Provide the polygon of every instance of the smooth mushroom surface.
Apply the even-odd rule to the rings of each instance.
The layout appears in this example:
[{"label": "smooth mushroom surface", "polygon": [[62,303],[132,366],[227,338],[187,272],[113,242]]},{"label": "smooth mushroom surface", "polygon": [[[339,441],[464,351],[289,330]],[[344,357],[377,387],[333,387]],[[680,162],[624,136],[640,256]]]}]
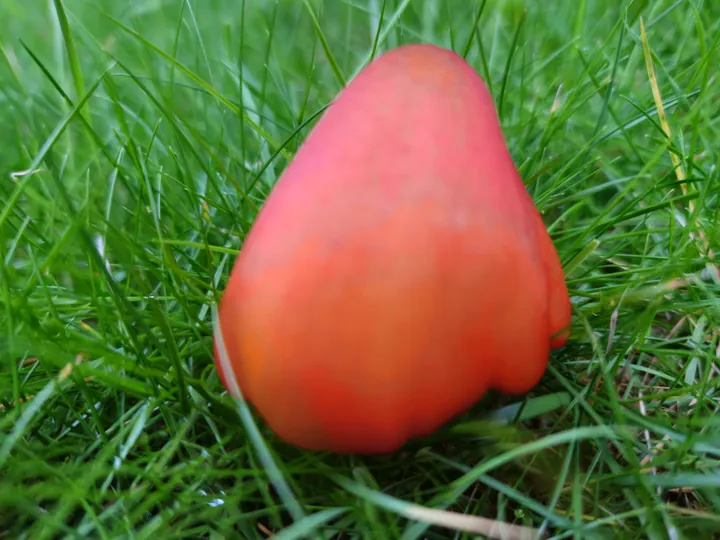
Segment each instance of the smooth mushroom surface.
[{"label": "smooth mushroom surface", "polygon": [[492,97],[478,74],[456,53],[431,45],[408,45],[389,51],[372,62],[343,90],[315,126],[271,192],[237,258],[220,306],[219,320],[232,371],[215,360],[226,388],[230,376],[275,433],[288,442],[307,449],[371,454],[395,451],[411,438],[427,435],[473,405],[490,389],[510,394],[524,394],[536,385],[546,370],[550,349],[565,345],[572,313],[563,271],[549,234],[508,152]]}]

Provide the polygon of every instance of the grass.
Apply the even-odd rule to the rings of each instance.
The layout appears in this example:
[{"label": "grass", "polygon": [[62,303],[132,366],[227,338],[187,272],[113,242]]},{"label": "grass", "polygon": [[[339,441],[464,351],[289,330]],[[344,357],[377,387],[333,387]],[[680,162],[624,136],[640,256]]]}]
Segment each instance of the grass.
[{"label": "grass", "polygon": [[[718,148],[720,8],[707,0],[608,2],[589,0],[548,2],[439,0],[229,1],[4,0],[0,22],[0,376],[0,538],[290,538],[470,538],[474,526],[457,513],[533,528],[555,538],[708,538],[720,535],[720,424],[717,419],[720,298],[717,252],[720,247]],[[249,410],[227,398],[212,363],[212,314],[242,241],[265,197],[322,110],[369,59],[394,46],[419,41],[436,43],[464,54],[492,89],[510,151],[551,232],[564,266],[575,309],[571,344],[553,356],[545,378],[529,395],[514,400],[493,395],[428,439],[413,441],[398,455],[369,458],[308,453],[281,444]]]}]

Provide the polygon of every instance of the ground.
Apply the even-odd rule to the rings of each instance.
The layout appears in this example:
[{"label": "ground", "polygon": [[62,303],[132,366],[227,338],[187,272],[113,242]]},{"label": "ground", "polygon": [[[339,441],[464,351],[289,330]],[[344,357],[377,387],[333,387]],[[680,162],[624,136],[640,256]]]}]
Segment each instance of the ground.
[{"label": "ground", "polygon": [[[461,513],[540,530],[555,538],[709,538],[720,533],[720,426],[717,420],[720,301],[718,172],[720,7],[706,0],[502,2],[456,0],[162,1],[4,0],[0,20],[0,396],[0,538],[115,537],[288,538],[470,538],[489,524]],[[543,380],[528,395],[512,398],[491,396],[428,439],[414,441],[396,455],[368,458],[304,452],[280,443],[251,410],[227,397],[212,362],[212,313],[244,237],[265,197],[326,105],[372,56],[410,41],[433,43],[463,54],[491,88],[511,154],[548,227],[562,261],[573,302],[573,327],[569,346],[553,354]]]}]

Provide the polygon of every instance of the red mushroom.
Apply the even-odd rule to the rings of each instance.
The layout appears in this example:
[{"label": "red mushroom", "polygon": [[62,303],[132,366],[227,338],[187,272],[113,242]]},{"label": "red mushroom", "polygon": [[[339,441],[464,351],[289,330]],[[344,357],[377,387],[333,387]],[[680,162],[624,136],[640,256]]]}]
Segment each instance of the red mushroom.
[{"label": "red mushroom", "polygon": [[218,314],[229,362],[224,367],[216,352],[216,364],[226,388],[230,377],[279,437],[302,448],[339,452],[382,453],[396,450],[409,439],[430,433],[479,400],[490,389],[513,394],[527,393],[538,382],[546,369],[550,348],[565,345],[572,311],[563,273],[555,248],[506,148],[492,98],[481,79],[462,58],[448,50],[428,45],[407,45],[388,52],[371,63],[347,86],[319,121],[278,182],[259,215],[235,263]]}]

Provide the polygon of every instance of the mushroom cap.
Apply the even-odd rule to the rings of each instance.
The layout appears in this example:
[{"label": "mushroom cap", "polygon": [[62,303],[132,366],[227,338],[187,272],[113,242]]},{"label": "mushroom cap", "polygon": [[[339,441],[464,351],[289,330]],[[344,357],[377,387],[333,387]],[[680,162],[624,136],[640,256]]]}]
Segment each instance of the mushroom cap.
[{"label": "mushroom cap", "polygon": [[278,181],[257,218],[236,261],[221,303],[219,318],[233,373],[227,373],[215,358],[224,383],[233,376],[245,395],[280,438],[306,449],[381,454],[399,449],[408,439],[429,434],[479,400],[490,389],[518,395],[534,387],[546,369],[550,348],[563,346],[568,336],[570,305],[563,273],[555,248],[507,150],[491,95],[476,72],[456,53],[431,45],[406,45],[384,54],[367,66],[327,109]]}]

